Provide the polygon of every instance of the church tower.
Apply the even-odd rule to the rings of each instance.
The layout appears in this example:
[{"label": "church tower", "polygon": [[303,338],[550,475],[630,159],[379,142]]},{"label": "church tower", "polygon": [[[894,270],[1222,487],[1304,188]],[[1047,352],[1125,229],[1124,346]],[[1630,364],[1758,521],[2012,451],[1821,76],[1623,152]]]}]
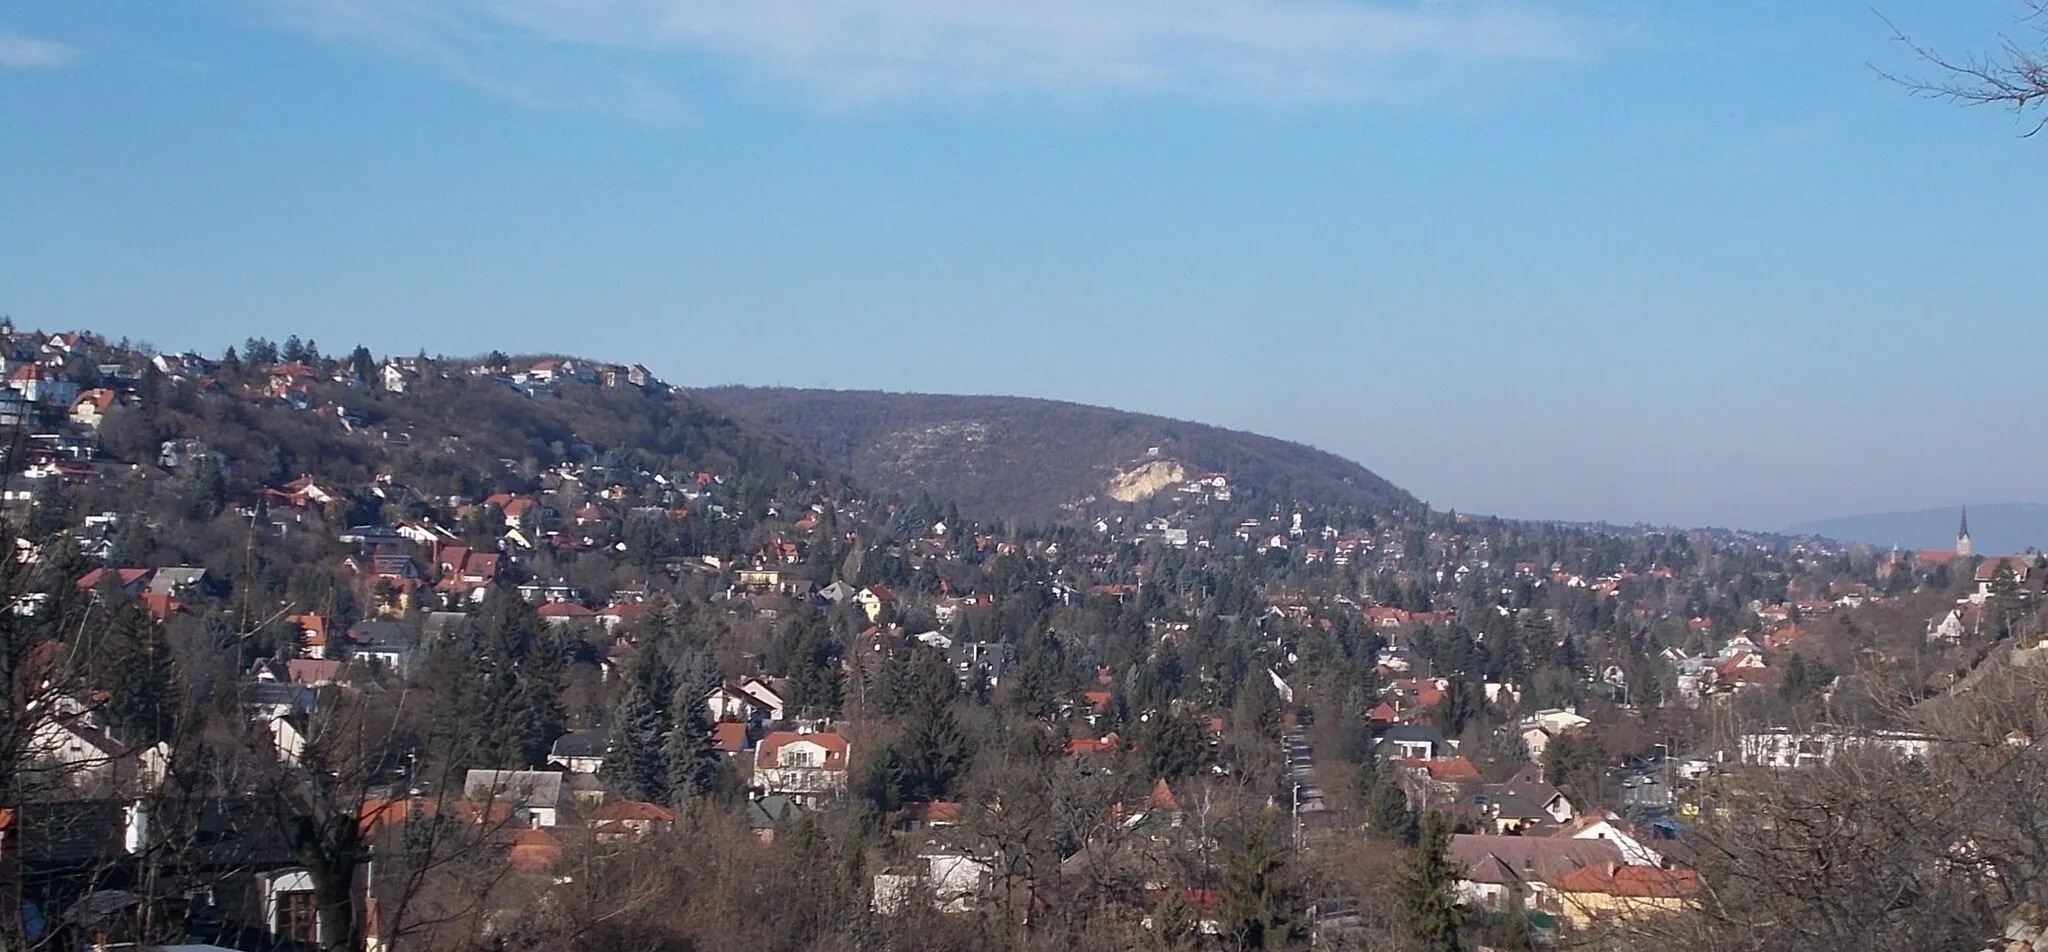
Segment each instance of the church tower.
[{"label": "church tower", "polygon": [[1970,558],[1973,554],[1973,550],[1967,522],[1967,508],[1963,507],[1955,548],[1957,558]]}]

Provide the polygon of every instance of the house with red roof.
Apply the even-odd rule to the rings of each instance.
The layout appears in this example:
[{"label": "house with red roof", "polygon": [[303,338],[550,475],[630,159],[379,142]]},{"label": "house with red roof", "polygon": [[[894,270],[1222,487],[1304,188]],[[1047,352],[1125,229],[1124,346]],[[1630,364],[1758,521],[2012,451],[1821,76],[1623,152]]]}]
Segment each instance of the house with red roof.
[{"label": "house with red roof", "polygon": [[748,750],[749,736],[749,724],[737,721],[720,721],[712,726],[713,747],[730,756],[737,756]]},{"label": "house with red roof", "polygon": [[1683,911],[1691,904],[1698,892],[1697,874],[1687,869],[1673,869],[1609,862],[1587,865],[1558,874],[1548,882],[1556,904],[1547,910],[1560,915],[1576,930],[1586,930],[1600,923]]},{"label": "house with red roof", "polygon": [[753,783],[769,793],[790,796],[806,806],[814,806],[842,794],[846,788],[851,757],[850,741],[835,731],[773,731],[761,738],[755,749]]},{"label": "house with red roof", "polygon": [[1420,759],[1405,759],[1401,762],[1411,770],[1441,784],[1451,784],[1475,782],[1481,779],[1481,775],[1474,764],[1465,756],[1459,755],[1446,758]]},{"label": "house with red roof", "polygon": [[1716,686],[1724,690],[1736,691],[1761,687],[1776,681],[1776,672],[1769,667],[1760,652],[1742,651],[1718,662],[1708,669],[1713,673]]},{"label": "house with red roof", "polygon": [[1099,739],[1073,738],[1067,742],[1065,749],[1068,756],[1074,756],[1115,753],[1120,747],[1121,743],[1116,733],[1112,732]]},{"label": "house with red roof", "polygon": [[96,430],[108,412],[118,404],[118,395],[115,391],[105,388],[95,388],[84,392],[73,402],[70,412],[70,418],[75,424]]},{"label": "house with red roof", "polygon": [[[141,568],[117,568],[111,570],[118,582],[118,586],[125,595],[136,595],[141,591],[151,573],[151,569]],[[84,591],[92,591],[98,588],[107,577],[108,569],[96,568],[82,575],[75,584],[78,589]]]},{"label": "house with red roof", "polygon": [[596,622],[607,631],[612,631],[620,626],[637,620],[643,609],[642,603],[627,601],[613,603],[597,613]]},{"label": "house with red roof", "polygon": [[601,806],[591,817],[588,824],[594,838],[602,842],[644,837],[651,834],[665,832],[673,828],[677,818],[676,811],[662,805],[645,801],[621,800]]},{"label": "house with red roof", "polygon": [[1994,590],[2002,576],[2018,587],[2027,583],[2032,565],[2025,558],[2014,556],[1994,556],[1985,559],[1978,565],[1973,578],[1977,588],[1969,595],[1969,601],[1975,604],[1982,604],[1995,594]]},{"label": "house with red roof", "polygon": [[307,508],[313,506],[323,506],[330,502],[343,498],[343,494],[337,490],[323,485],[311,475],[303,475],[278,489],[270,489],[265,492],[272,498],[278,499],[296,508]]}]

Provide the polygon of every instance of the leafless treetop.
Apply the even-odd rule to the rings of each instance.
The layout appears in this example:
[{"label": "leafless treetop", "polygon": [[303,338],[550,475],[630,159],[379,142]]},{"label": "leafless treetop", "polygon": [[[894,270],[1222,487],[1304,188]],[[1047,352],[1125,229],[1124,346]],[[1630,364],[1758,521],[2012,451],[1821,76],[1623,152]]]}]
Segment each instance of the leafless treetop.
[{"label": "leafless treetop", "polygon": [[[1928,75],[1901,75],[1880,71],[1888,78],[1921,95],[1969,105],[2005,105],[2024,118],[2048,100],[2048,0],[2019,0],[2025,10],[2017,19],[2015,33],[2001,35],[1996,52],[1972,51],[1958,58],[1920,42],[1887,20],[1896,41],[1911,49],[1918,59],[1933,69]],[[2039,116],[2024,135],[2032,136],[2048,124],[2048,115]]]}]

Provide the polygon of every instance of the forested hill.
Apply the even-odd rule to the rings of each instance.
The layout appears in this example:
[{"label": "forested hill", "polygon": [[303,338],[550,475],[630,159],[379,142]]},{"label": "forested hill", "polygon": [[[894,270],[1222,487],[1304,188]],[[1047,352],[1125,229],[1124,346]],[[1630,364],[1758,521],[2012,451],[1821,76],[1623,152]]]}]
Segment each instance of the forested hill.
[{"label": "forested hill", "polygon": [[1303,445],[1254,434],[1115,409],[1032,398],[734,387],[696,391],[705,399],[797,445],[864,484],[949,500],[976,516],[1040,521],[1069,519],[1121,510],[1215,473],[1227,476],[1228,501],[1309,500],[1323,506],[1377,510],[1414,505],[1415,498],[1355,462]]},{"label": "forested hill", "polygon": [[[209,360],[190,354],[156,358],[153,364],[130,352],[108,350],[104,373],[82,358],[70,373],[109,402],[96,431],[101,461],[165,465],[179,476],[159,487],[149,483],[149,470],[79,490],[86,511],[146,509],[161,518],[209,524],[236,502],[263,499],[296,480],[325,486],[320,501],[339,526],[434,517],[483,541],[504,526],[458,525],[455,507],[480,515],[490,508],[452,504],[531,493],[551,510],[576,539],[610,540],[606,527],[633,511],[661,512],[708,505],[710,518],[681,519],[634,551],[646,563],[728,548],[772,508],[771,500],[829,496],[844,488],[839,478],[801,450],[635,368],[553,357],[464,361],[399,358],[380,366],[361,353],[355,356]],[[216,533],[197,530],[163,534],[176,558],[202,560]],[[555,492],[567,472],[606,491]],[[587,505],[604,514],[572,519],[571,512]],[[527,543],[542,542],[529,518]],[[204,469],[180,463],[218,461]]]}]

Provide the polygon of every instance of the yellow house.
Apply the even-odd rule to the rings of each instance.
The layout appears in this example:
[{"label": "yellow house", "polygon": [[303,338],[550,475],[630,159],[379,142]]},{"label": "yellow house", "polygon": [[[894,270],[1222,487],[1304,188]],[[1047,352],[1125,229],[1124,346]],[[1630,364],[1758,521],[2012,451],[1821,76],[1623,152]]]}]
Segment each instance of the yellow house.
[{"label": "yellow house", "polygon": [[1558,907],[1552,910],[1577,930],[1589,929],[1596,924],[1684,910],[1697,894],[1697,876],[1693,871],[1617,864],[1601,864],[1581,867],[1552,880],[1552,900]]},{"label": "yellow house", "polygon": [[875,585],[860,590],[856,596],[856,600],[864,610],[867,617],[871,623],[881,623],[894,608],[896,603],[896,596],[884,586]]}]

